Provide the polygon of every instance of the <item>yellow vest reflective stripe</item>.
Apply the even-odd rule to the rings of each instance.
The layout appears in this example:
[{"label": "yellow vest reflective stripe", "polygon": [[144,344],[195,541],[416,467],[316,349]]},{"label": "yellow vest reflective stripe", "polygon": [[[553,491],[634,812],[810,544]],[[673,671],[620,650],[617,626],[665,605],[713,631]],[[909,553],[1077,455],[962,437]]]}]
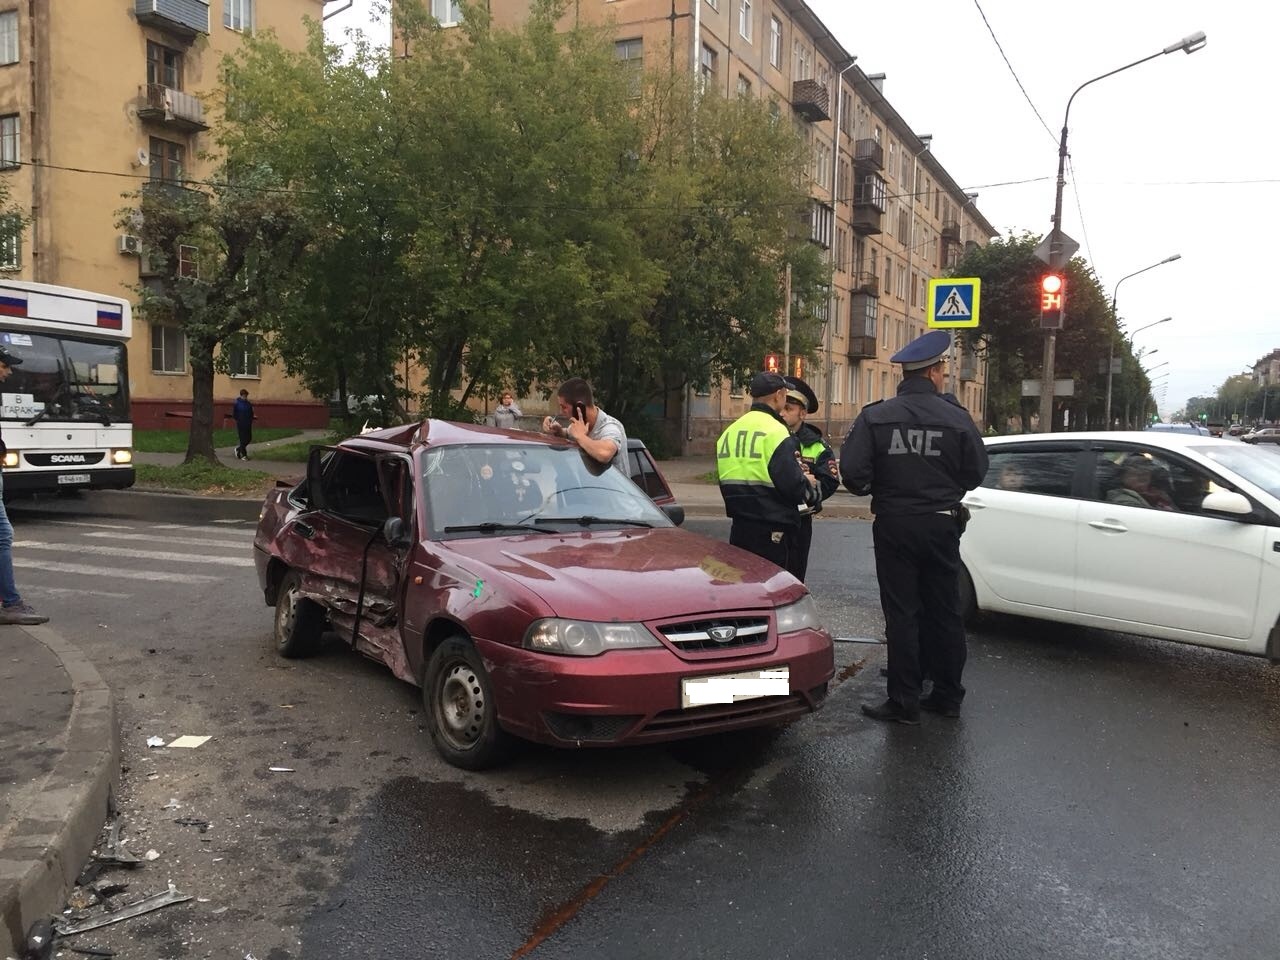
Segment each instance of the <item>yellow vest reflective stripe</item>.
[{"label": "yellow vest reflective stripe", "polygon": [[717,462],[718,478],[721,483],[744,483],[772,485],[769,473],[769,463],[777,447],[791,435],[783,422],[761,411],[751,410],[732,424],[721,434],[717,444]]}]

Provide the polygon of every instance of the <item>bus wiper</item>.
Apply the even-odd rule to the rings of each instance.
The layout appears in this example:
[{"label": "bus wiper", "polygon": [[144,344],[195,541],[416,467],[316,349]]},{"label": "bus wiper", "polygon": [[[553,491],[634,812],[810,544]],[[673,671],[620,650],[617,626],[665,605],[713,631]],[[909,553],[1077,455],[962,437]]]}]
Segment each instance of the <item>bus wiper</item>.
[{"label": "bus wiper", "polygon": [[490,521],[481,523],[462,525],[451,525],[443,528],[443,532],[447,533],[462,532],[477,532],[490,533],[500,531],[517,531],[523,533],[545,533],[550,531],[542,531],[524,524],[516,523]]},{"label": "bus wiper", "polygon": [[652,528],[652,524],[646,521],[620,518],[606,518],[588,515],[573,517],[560,517],[538,518],[534,522],[538,524],[567,523],[577,524],[584,527],[594,525],[621,525],[636,526],[646,528]]},{"label": "bus wiper", "polygon": [[25,422],[24,426],[29,427],[34,425],[45,417],[50,411],[50,406],[46,403],[43,409],[36,414],[33,418]]}]

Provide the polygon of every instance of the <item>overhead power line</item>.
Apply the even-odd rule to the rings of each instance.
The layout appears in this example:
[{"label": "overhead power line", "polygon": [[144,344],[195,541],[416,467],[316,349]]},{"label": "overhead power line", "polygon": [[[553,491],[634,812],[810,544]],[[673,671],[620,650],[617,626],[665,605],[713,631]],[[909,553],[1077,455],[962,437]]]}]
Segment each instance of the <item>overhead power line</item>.
[{"label": "overhead power line", "polygon": [[995,44],[1018,87],[1037,118],[1055,144],[1058,142],[1058,137],[1047,124],[1034,104],[1008,58],[978,0],[974,0],[975,5]]}]

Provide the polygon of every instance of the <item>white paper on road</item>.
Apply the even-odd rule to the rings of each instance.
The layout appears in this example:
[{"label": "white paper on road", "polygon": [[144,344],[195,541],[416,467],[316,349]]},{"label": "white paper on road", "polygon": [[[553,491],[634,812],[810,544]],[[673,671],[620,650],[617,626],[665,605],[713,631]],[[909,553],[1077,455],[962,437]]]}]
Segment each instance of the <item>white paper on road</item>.
[{"label": "white paper on road", "polygon": [[790,691],[788,666],[778,668],[709,677],[689,678],[682,680],[682,707],[712,704],[732,703],[741,700],[772,696],[787,696]]},{"label": "white paper on road", "polygon": [[122,558],[129,558],[216,565],[246,567],[255,565],[252,557],[216,557],[207,555],[131,549],[124,547],[102,546],[79,543],[72,545],[64,543],[49,543],[38,541],[16,541],[12,544],[14,549],[54,550],[64,554],[86,554]]},{"label": "white paper on road", "polygon": [[[223,582],[223,577],[200,574],[182,574],[163,571],[132,570],[115,567],[102,567],[53,561],[45,561],[24,557],[14,557],[13,566],[17,569],[28,569],[101,578],[117,578],[158,582],[194,584],[205,584]],[[63,547],[63,552],[70,552],[71,548]]]},{"label": "white paper on road", "polygon": [[197,748],[210,740],[212,736],[203,736],[185,735],[177,738],[167,745],[171,748]]}]

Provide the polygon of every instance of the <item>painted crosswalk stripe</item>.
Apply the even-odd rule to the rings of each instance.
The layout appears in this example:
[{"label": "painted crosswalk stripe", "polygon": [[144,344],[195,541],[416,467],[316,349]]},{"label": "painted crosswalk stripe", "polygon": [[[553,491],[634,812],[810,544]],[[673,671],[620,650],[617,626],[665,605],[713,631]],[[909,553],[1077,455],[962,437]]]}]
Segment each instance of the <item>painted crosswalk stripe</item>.
[{"label": "painted crosswalk stripe", "polygon": [[220,582],[222,577],[200,574],[181,574],[162,571],[132,570],[115,567],[101,567],[15,557],[12,563],[16,569],[42,570],[48,572],[73,574],[82,576],[190,584],[207,584]]},{"label": "painted crosswalk stripe", "polygon": [[52,587],[40,584],[34,585],[24,584],[22,590],[23,594],[31,594],[37,596],[44,594],[85,596],[109,599],[131,599],[133,594],[88,589],[74,588]]},{"label": "painted crosswalk stripe", "polygon": [[251,545],[251,541],[226,539],[185,537],[162,534],[126,533],[111,531],[99,531],[85,534],[85,538],[102,538],[114,540],[139,541],[162,541],[166,543],[193,546],[220,547],[246,551]]},{"label": "painted crosswalk stripe", "polygon": [[36,541],[14,541],[13,549],[53,550],[66,554],[70,553],[96,555],[118,558],[130,558],[171,562],[180,562],[245,567],[254,566],[253,557],[223,557],[163,551],[140,550],[123,547],[78,543],[74,545]]},{"label": "painted crosswalk stripe", "polygon": [[56,519],[42,519],[41,522],[54,525],[117,530],[126,530],[137,529],[134,525],[116,524]]},{"label": "painted crosswalk stripe", "polygon": [[[238,528],[227,526],[214,526],[221,521],[213,520],[210,525],[174,524],[151,524],[148,529],[162,530],[167,531],[171,530],[184,531],[206,531],[222,535],[235,536],[245,536],[252,537],[255,533],[255,529],[247,527]],[[241,521],[230,521],[237,523]]]}]

